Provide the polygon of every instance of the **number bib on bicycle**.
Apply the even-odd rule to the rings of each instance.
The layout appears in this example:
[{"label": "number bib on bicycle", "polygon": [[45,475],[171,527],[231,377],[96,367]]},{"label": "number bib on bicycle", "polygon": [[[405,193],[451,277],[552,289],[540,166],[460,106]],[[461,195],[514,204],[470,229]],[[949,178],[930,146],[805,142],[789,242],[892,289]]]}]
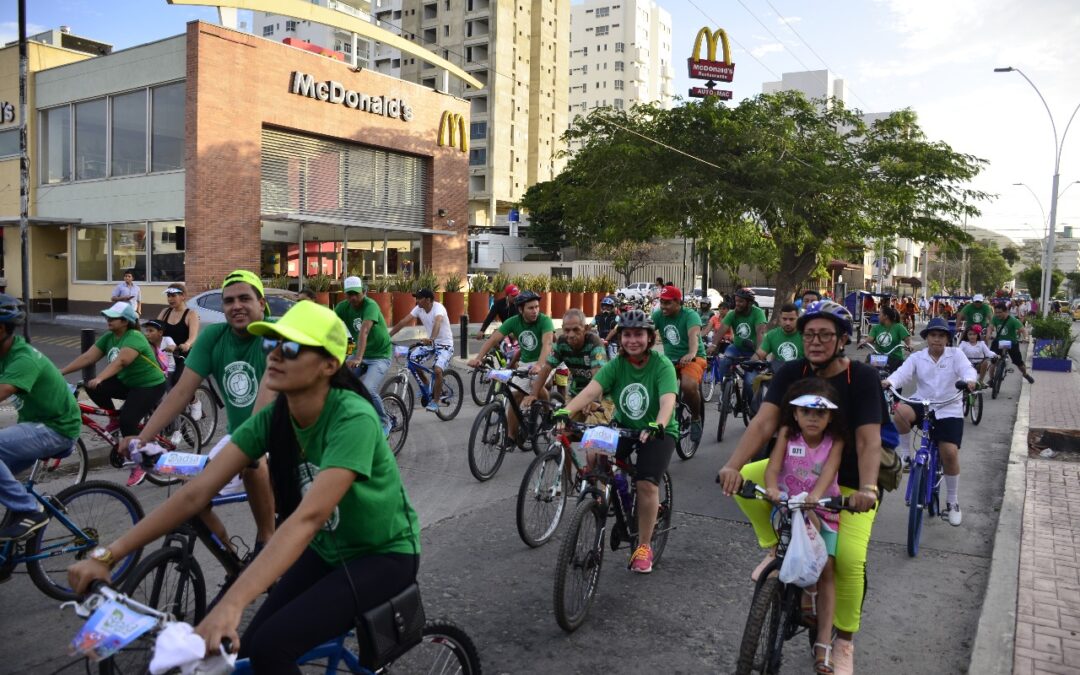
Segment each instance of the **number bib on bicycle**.
[{"label": "number bib on bicycle", "polygon": [[186,367],[204,378],[212,376],[217,382],[222,393],[230,433],[251,416],[251,412],[265,368],[266,357],[262,350],[262,340],[251,335],[238,336],[227,323],[209,325],[202,329],[186,361]]},{"label": "number bib on bicycle", "polygon": [[[652,351],[643,368],[635,368],[626,358],[620,357],[605,364],[593,378],[603,389],[605,395],[611,398],[615,405],[615,422],[622,427],[638,430],[648,429],[651,422],[655,422],[658,414],[660,397],[668,393],[677,394],[678,384],[674,367],[669,359]],[[679,439],[679,430],[677,416],[673,415],[664,432],[673,439]]]},{"label": "number bib on bicycle", "polygon": [[554,327],[551,318],[541,312],[534,323],[526,323],[520,314],[513,316],[499,326],[499,333],[516,337],[521,349],[520,363],[537,363],[543,346],[542,338],[545,334],[554,332]]}]

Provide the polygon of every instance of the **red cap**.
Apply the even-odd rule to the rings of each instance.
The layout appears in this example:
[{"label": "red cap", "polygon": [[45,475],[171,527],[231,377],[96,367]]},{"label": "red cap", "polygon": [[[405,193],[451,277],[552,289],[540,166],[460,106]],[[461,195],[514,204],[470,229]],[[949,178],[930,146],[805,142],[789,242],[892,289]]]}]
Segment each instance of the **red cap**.
[{"label": "red cap", "polygon": [[681,290],[675,286],[664,286],[661,290],[659,298],[665,300],[681,302],[683,297]]},{"label": "red cap", "polygon": [[511,297],[517,296],[520,291],[516,285],[512,284],[509,284],[504,287],[503,292],[507,295]]}]

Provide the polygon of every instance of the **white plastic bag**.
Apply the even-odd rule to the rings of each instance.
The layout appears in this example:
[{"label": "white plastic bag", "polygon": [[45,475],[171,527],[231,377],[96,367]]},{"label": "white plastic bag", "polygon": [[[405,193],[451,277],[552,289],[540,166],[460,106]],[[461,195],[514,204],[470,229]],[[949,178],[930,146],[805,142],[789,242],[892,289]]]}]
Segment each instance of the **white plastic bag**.
[{"label": "white plastic bag", "polygon": [[[791,538],[780,569],[779,578],[781,582],[805,588],[816,583],[827,563],[828,555],[825,544],[816,528],[807,522],[807,515],[801,510],[793,510]],[[808,494],[803,493],[789,499],[789,504],[802,503]]]}]

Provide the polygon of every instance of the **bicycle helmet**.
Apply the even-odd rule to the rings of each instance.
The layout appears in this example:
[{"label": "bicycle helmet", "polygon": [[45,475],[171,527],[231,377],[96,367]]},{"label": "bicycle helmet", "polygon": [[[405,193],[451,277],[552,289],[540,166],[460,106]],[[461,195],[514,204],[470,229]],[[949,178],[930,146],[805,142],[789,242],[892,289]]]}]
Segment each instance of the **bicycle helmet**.
[{"label": "bicycle helmet", "polygon": [[610,296],[607,296],[601,300],[601,306],[610,306],[614,307],[616,305],[616,301],[614,297]]},{"label": "bicycle helmet", "polygon": [[519,308],[532,301],[539,301],[540,297],[538,294],[530,290],[522,290],[514,299],[514,304]]},{"label": "bicycle helmet", "polygon": [[752,289],[743,287],[735,291],[734,296],[737,298],[741,298],[753,302],[756,300],[756,295]]},{"label": "bicycle helmet", "polygon": [[0,323],[17,325],[22,323],[25,313],[22,308],[22,302],[13,296],[6,294],[0,294]]},{"label": "bicycle helmet", "polygon": [[653,321],[649,315],[640,309],[633,309],[624,313],[621,317],[618,327],[620,330],[630,328],[642,328],[652,330],[654,327]]},{"label": "bicycle helmet", "polygon": [[707,297],[702,297],[698,299],[699,307],[705,309],[711,309],[711,300]]},{"label": "bicycle helmet", "polygon": [[828,318],[835,322],[838,328],[849,336],[852,334],[852,314],[844,307],[828,299],[811,303],[803,315],[797,319],[797,330],[802,333],[808,321],[815,318]]}]

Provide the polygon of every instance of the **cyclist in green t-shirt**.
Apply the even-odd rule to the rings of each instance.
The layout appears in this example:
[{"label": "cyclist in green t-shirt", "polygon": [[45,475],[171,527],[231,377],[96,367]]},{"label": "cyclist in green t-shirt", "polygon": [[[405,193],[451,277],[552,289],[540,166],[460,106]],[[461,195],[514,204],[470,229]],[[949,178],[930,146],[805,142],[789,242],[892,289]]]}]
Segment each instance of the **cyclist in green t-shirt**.
[{"label": "cyclist in green t-shirt", "polygon": [[1034,383],[1034,379],[1027,371],[1019,346],[1020,341],[1025,338],[1025,329],[1019,319],[1009,314],[1007,305],[1003,302],[995,305],[992,323],[994,334],[991,349],[995,354],[1000,353],[1000,341],[1006,340],[1011,343],[1007,351],[1012,362],[1020,371],[1023,377],[1030,383]]},{"label": "cyclist in green t-shirt", "polygon": [[668,358],[652,350],[656,337],[652,320],[642,310],[630,310],[622,315],[616,338],[620,342],[621,354],[601,368],[582,392],[556,413],[558,417],[574,415],[604,395],[610,397],[615,406],[615,423],[622,427],[640,431],[636,438],[620,438],[616,457],[628,461],[636,447],[637,457],[635,464],[639,539],[641,543],[631,556],[631,570],[638,573],[652,572],[653,553],[649,544],[656,522],[659,505],[659,483],[668,467],[679,433],[678,420],[673,416],[678,387],[675,369]]},{"label": "cyclist in green t-shirt", "polygon": [[755,304],[756,294],[749,288],[741,288],[735,292],[735,306],[733,311],[728,311],[721,324],[732,330],[732,342],[726,349],[718,365],[720,379],[724,378],[735,359],[748,359],[754,355],[758,345],[763,339],[766,331],[767,321],[763,310]]},{"label": "cyclist in green t-shirt", "polygon": [[660,289],[660,308],[652,313],[651,319],[656,328],[665,355],[675,366],[680,382],[681,393],[692,414],[690,437],[693,442],[699,442],[702,434],[701,415],[702,405],[700,386],[706,368],[705,349],[701,335],[702,321],[699,313],[693,309],[682,306],[682,291],[672,284]]},{"label": "cyclist in green t-shirt", "polygon": [[780,320],[780,325],[768,331],[765,335],[755,353],[755,360],[772,360],[772,368],[774,372],[785,363],[799,359],[803,357],[803,350],[802,335],[797,331],[796,324],[799,313],[794,304],[788,303],[781,306],[779,314]]},{"label": "cyclist in green t-shirt", "polygon": [[25,316],[19,300],[7,294],[0,294],[0,401],[10,403],[18,412],[17,423],[0,429],[0,504],[9,511],[5,526],[0,531],[0,542],[24,539],[49,523],[49,514],[15,477],[41,459],[69,455],[81,430],[81,418],[75,399],[69,392],[65,381],[51,361],[16,333]]},{"label": "cyclist in green t-shirt", "polygon": [[[110,564],[147,545],[198,513],[236,473],[266,453],[272,453],[273,489],[282,523],[262,554],[253,560],[195,628],[210,653],[217,653],[224,637],[239,647],[239,657],[250,657],[255,673],[296,672],[296,660],[309,650],[354,628],[358,617],[415,584],[419,562],[420,524],[403,485],[397,463],[381,432],[374,410],[358,380],[343,366],[347,349],[346,329],[330,309],[311,302],[300,302],[275,323],[260,321],[249,326],[267,357],[266,385],[278,398],[234,430],[232,439],[201,473],[121,537],[69,568],[69,578],[76,593],[83,593],[92,580],[108,580]],[[274,585],[240,638],[238,632],[246,606]]]},{"label": "cyclist in green t-shirt", "polygon": [[878,323],[872,327],[870,333],[861,341],[860,346],[870,343],[875,344],[878,352],[887,356],[890,367],[894,370],[903,363],[905,357],[904,348],[911,350],[911,339],[910,334],[902,322],[898,310],[892,307],[886,307],[881,310]]},{"label": "cyclist in green t-shirt", "polygon": [[346,298],[335,306],[334,312],[342,320],[355,344],[355,350],[345,363],[361,380],[371,394],[372,402],[383,424],[387,428],[388,420],[379,395],[379,388],[391,365],[392,344],[385,318],[377,303],[366,296],[362,280],[354,275],[344,279],[343,288]]},{"label": "cyclist in green t-shirt", "polygon": [[985,302],[983,294],[975,294],[972,299],[972,302],[965,305],[959,312],[959,324],[956,332],[961,333],[967,327],[978,324],[983,325],[984,340],[989,340],[989,332],[988,330],[992,316],[992,308]]}]

